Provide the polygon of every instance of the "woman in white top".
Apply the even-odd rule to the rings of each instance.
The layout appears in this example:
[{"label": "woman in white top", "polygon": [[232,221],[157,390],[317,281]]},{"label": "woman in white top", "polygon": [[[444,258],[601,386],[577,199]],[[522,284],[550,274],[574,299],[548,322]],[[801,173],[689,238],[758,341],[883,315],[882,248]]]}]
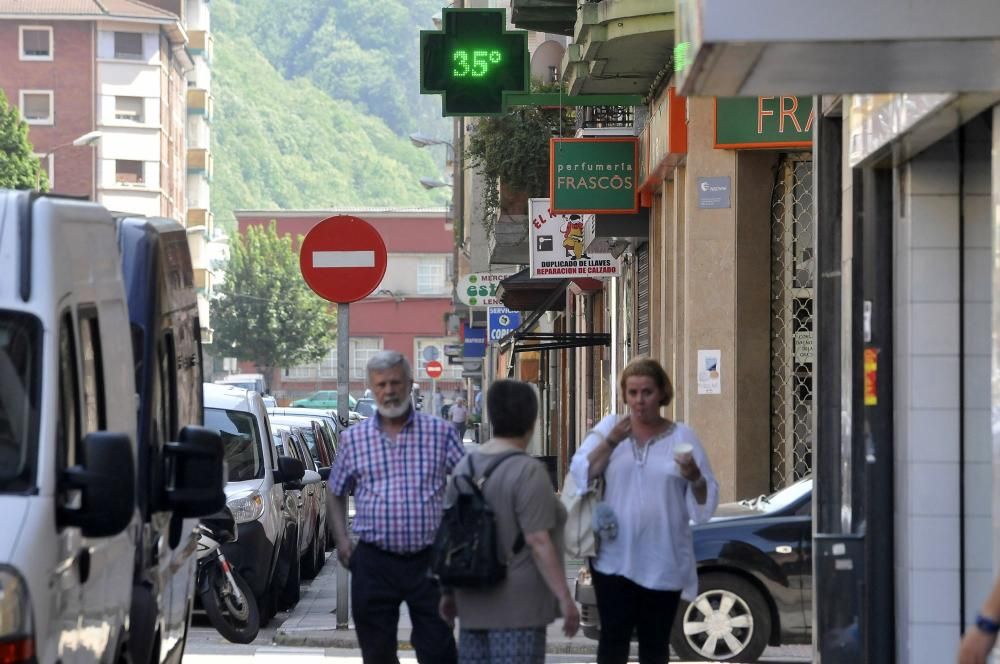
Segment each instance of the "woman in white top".
[{"label": "woman in white top", "polygon": [[603,419],[587,437],[571,462],[571,472],[578,487],[586,487],[591,479],[605,475],[604,503],[614,514],[601,516],[617,524],[601,530],[597,557],[590,560],[601,623],[597,664],[626,664],[632,633],[638,632],[640,664],[662,664],[668,661],[670,631],[680,598],[693,600],[697,592],[697,578],[690,522],[701,523],[710,519],[718,503],[718,486],[703,447],[692,429],[663,417],[659,410],[673,399],[673,388],[663,367],[651,358],[638,358],[629,363],[621,375],[620,384],[630,415],[620,419],[613,414]]}]

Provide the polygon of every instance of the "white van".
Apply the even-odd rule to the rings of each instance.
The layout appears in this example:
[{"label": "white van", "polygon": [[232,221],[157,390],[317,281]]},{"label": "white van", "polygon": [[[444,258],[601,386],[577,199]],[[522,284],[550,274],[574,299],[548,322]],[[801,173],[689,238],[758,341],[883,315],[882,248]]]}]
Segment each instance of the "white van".
[{"label": "white van", "polygon": [[6,663],[117,662],[127,650],[126,620],[129,613],[139,517],[136,505],[136,402],[128,318],[114,223],[107,210],[96,204],[23,192],[0,191],[0,537],[0,636]]},{"label": "white van", "polygon": [[247,582],[258,601],[263,626],[280,609],[286,608],[298,599],[298,574],[291,575],[292,565],[298,565],[297,505],[286,507],[286,500],[292,500],[291,492],[286,496],[285,483],[298,483],[306,472],[301,461],[285,456],[279,456],[264,403],[259,393],[235,387],[205,383],[204,388],[204,426],[221,433],[228,472],[228,482],[225,488],[228,504],[238,525],[238,540],[223,546],[226,558]]},{"label": "white van", "polygon": [[214,380],[214,384],[231,386],[247,390],[251,390],[263,395],[267,393],[264,375],[259,373],[252,373],[248,374],[232,374],[220,379]]}]

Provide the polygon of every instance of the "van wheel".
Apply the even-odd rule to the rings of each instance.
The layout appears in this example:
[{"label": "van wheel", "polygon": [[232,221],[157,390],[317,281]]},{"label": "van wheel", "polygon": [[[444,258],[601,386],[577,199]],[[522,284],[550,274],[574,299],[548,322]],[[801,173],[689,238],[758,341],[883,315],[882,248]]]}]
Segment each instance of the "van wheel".
[{"label": "van wheel", "polygon": [[[316,563],[315,567],[317,574],[324,567],[326,560],[326,552],[325,548],[318,540],[317,542],[315,547],[316,557]],[[319,535],[320,531],[318,529],[317,540],[319,539]],[[317,524],[317,530],[319,525]]]}]

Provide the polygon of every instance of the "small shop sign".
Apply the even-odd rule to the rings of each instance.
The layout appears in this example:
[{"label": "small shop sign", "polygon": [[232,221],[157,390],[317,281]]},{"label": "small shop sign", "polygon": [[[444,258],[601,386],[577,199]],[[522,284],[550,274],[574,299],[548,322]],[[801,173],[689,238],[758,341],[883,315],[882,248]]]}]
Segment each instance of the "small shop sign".
[{"label": "small shop sign", "polygon": [[812,148],[812,129],[815,119],[812,97],[784,96],[761,96],[757,97],[720,97],[715,100],[715,148],[728,149]]},{"label": "small shop sign", "polygon": [[566,215],[555,214],[550,209],[550,200],[545,198],[529,199],[529,279],[573,278],[586,277],[599,279],[619,276],[621,272],[621,261],[608,253],[596,253],[588,250],[586,239],[586,225],[593,222],[593,215],[570,214]]},{"label": "small shop sign", "polygon": [[552,212],[559,214],[638,213],[638,140],[634,137],[603,137],[599,138],[555,138],[550,140],[550,193]]}]

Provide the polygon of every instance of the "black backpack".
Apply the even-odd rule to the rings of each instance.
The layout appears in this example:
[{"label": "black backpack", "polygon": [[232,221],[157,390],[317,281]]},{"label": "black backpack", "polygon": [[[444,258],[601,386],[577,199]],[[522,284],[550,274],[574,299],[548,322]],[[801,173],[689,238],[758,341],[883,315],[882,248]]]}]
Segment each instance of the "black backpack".
[{"label": "black backpack", "polygon": [[[495,514],[482,492],[482,488],[490,476],[502,462],[523,452],[511,452],[494,459],[477,481],[472,455],[468,459],[469,473],[452,475],[457,495],[453,504],[446,508],[432,547],[431,572],[443,586],[459,588],[481,588],[497,584],[506,577],[507,563],[498,556],[497,530]],[[517,554],[525,545],[523,534],[519,533],[513,548],[513,554]]]}]

